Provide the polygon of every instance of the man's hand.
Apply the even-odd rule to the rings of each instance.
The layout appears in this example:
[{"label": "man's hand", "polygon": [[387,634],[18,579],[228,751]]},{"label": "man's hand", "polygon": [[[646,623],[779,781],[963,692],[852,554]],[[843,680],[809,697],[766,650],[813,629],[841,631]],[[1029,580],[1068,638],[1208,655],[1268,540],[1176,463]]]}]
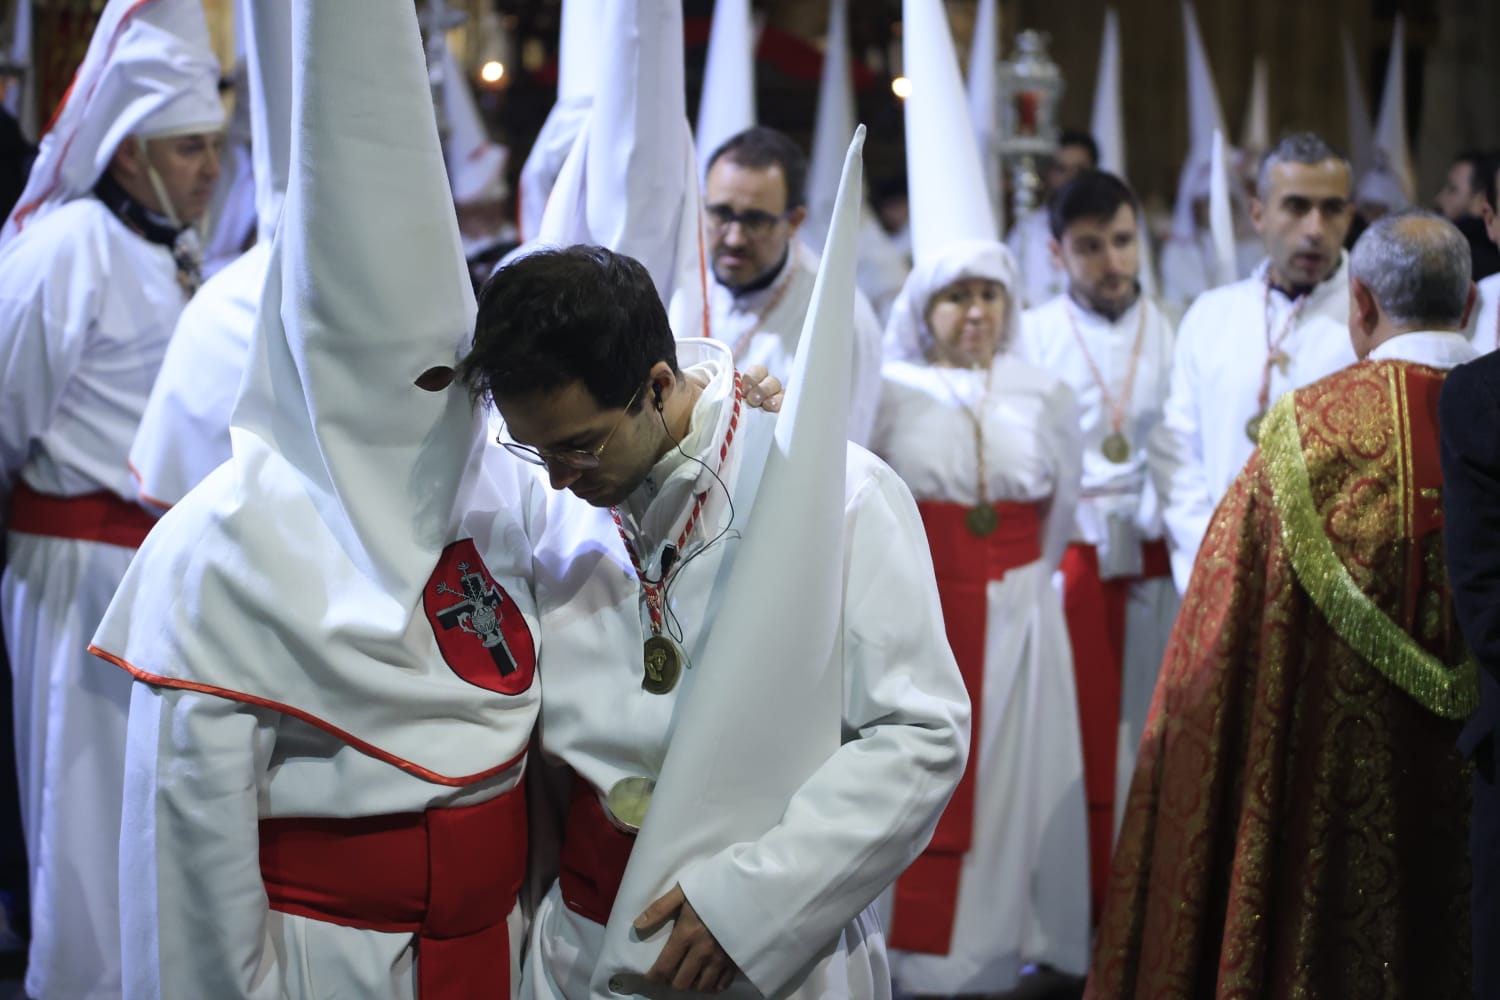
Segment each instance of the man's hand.
[{"label": "man's hand", "polygon": [[739,971],[733,962],[687,900],[679,884],[647,907],[633,923],[637,931],[648,933],[669,920],[674,920],[674,927],[658,959],[645,976],[649,982],[670,985],[674,990],[716,994],[728,988]]},{"label": "man's hand", "polygon": [[769,373],[764,365],[751,365],[741,372],[741,386],[745,401],[752,407],[778,413],[784,397],[784,389],[780,381]]}]

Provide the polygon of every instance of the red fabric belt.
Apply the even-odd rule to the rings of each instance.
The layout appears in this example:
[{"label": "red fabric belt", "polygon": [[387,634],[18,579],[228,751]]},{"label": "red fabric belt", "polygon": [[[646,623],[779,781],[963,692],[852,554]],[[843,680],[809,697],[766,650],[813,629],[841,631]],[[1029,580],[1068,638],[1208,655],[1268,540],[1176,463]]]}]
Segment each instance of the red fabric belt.
[{"label": "red fabric belt", "polygon": [[102,491],[68,498],[38,493],[23,482],[18,482],[12,498],[9,530],[44,536],[99,542],[137,549],[156,522],[155,516],[136,504],[110,492]]},{"label": "red fabric belt", "polygon": [[1141,580],[1171,577],[1170,559],[1165,543],[1159,539],[1142,543],[1143,571],[1140,576],[1100,579],[1097,547],[1075,543],[1066,550],[1060,565],[1064,580],[1064,610],[1073,653],[1088,806],[1092,922],[1096,923],[1108,878],[1113,842],[1118,734],[1122,693],[1126,603],[1131,585]]},{"label": "red fabric belt", "polygon": [[[993,505],[1000,518],[997,530],[986,538],[977,538],[968,531],[965,520],[969,508],[964,505],[926,501],[918,504],[929,542],[949,642],[966,685],[971,703],[971,760],[982,731],[983,678],[988,612],[987,585],[1011,570],[1041,559],[1041,519],[1035,504],[1003,503]],[[974,804],[975,768],[967,766],[927,848],[895,883],[890,946],[901,950],[933,954],[947,954],[951,944],[963,858],[971,845]]]},{"label": "red fabric belt", "polygon": [[463,1000],[480,997],[509,998],[510,988],[508,921],[524,876],[527,852],[526,802],[522,786],[475,806],[356,818],[270,818],[260,821],[260,864],[271,910],[373,931],[416,934],[418,995],[423,1000]]},{"label": "red fabric belt", "polygon": [[560,863],[559,886],[564,903],[573,912],[602,925],[607,923],[635,841],[635,836],[620,830],[609,819],[592,786],[575,774],[572,795],[566,820]]}]

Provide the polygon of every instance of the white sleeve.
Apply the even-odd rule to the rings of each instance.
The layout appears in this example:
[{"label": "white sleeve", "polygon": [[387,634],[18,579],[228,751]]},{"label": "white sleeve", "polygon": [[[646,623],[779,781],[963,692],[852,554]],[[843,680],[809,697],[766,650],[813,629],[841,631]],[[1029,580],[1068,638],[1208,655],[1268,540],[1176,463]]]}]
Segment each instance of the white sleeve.
[{"label": "white sleeve", "polygon": [[1059,379],[1047,400],[1043,426],[1039,428],[1044,447],[1055,463],[1055,483],[1052,497],[1045,502],[1042,535],[1042,552],[1046,566],[1056,570],[1074,534],[1077,508],[1081,492],[1082,460],[1082,437],[1080,417],[1075,395],[1070,387]]},{"label": "white sleeve", "polygon": [[1170,551],[1174,581],[1180,593],[1185,590],[1197,552],[1213,512],[1214,505],[1208,490],[1198,409],[1200,398],[1200,382],[1192,349],[1194,329],[1191,313],[1184,321],[1176,343],[1169,390],[1162,421],[1148,439],[1148,462],[1153,483],[1161,501],[1165,535]]},{"label": "white sleeve", "polygon": [[856,292],[853,311],[854,337],[848,440],[865,447],[870,444],[881,394],[881,369],[883,350],[883,331],[871,305],[862,293]]},{"label": "white sleeve", "polygon": [[792,981],[925,848],[966,762],[970,712],[966,691],[947,642],[924,530],[909,492],[889,468],[851,450],[851,467],[871,470],[846,506],[844,594],[844,695],[842,744],[790,799],[781,822],[756,841],[735,845],[689,868],[679,879],[686,896],[744,974],[763,992],[775,992]]},{"label": "white sleeve", "polygon": [[227,1000],[270,1000],[284,996],[283,977],[267,928],[269,909],[259,867],[259,801],[275,738],[275,715],[213,696],[137,683],[133,689],[128,728],[120,866],[124,993],[127,1000],[160,1000],[167,997],[212,997]]}]

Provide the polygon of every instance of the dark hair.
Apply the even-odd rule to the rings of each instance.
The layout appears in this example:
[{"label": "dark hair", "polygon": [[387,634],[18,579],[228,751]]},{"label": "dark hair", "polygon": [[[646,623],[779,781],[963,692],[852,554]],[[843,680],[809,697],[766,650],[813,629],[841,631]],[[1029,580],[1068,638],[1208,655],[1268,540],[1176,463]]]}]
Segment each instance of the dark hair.
[{"label": "dark hair", "polygon": [[1066,146],[1076,146],[1083,147],[1089,154],[1091,168],[1097,168],[1099,161],[1099,150],[1096,140],[1088,131],[1072,128],[1063,128],[1059,134],[1058,148]]},{"label": "dark hair", "polygon": [[1052,236],[1060,242],[1068,226],[1081,219],[1098,219],[1107,221],[1113,218],[1122,205],[1129,205],[1139,217],[1139,212],[1134,194],[1125,182],[1115,175],[1104,171],[1089,170],[1081,173],[1055,192],[1048,200],[1048,219]]},{"label": "dark hair", "polygon": [[1256,196],[1262,203],[1269,200],[1272,188],[1271,173],[1275,166],[1282,163],[1297,163],[1307,165],[1315,165],[1332,160],[1344,166],[1352,188],[1353,180],[1352,170],[1346,158],[1338,152],[1319,135],[1309,132],[1299,132],[1285,135],[1262,158],[1257,175]]},{"label": "dark hair", "polygon": [[474,396],[505,397],[557,391],[580,381],[601,408],[622,408],[632,400],[657,362],[666,361],[677,371],[675,344],[664,307],[648,271],[634,259],[598,246],[579,245],[529,253],[495,272],[481,289],[472,351],[460,366],[460,374]]},{"label": "dark hair", "polygon": [[1472,168],[1481,176],[1477,178],[1480,182],[1478,189],[1483,191],[1485,199],[1492,210],[1500,210],[1500,191],[1497,191],[1497,175],[1500,175],[1500,150],[1481,156]]},{"label": "dark hair", "polygon": [[1474,148],[1470,148],[1461,151],[1454,157],[1450,166],[1462,163],[1468,164],[1471,170],[1470,193],[1479,193],[1485,191],[1485,185],[1482,174],[1487,164],[1492,163],[1492,152]]},{"label": "dark hair", "polygon": [[781,167],[786,186],[786,210],[790,211],[805,204],[806,192],[807,159],[799,145],[783,132],[764,126],[753,126],[727,139],[714,151],[708,162],[706,173],[721,158],[726,158],[732,163],[756,169],[766,169],[774,165]]}]

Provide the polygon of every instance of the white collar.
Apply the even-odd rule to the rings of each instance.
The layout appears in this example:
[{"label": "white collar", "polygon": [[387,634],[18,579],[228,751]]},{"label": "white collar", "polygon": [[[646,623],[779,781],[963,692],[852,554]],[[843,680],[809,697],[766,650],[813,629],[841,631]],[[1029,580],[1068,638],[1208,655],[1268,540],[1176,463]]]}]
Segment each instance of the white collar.
[{"label": "white collar", "polygon": [[1479,353],[1461,333],[1450,331],[1416,331],[1397,335],[1379,345],[1368,354],[1366,361],[1404,361],[1447,370],[1478,357]]},{"label": "white collar", "polygon": [[[1348,275],[1347,270],[1348,254],[1340,248],[1338,265],[1330,276],[1312,288],[1307,297],[1306,308],[1316,308],[1334,293],[1347,295]],[[1271,262],[1270,257],[1264,257],[1256,267],[1250,280],[1258,287],[1263,288],[1268,279]]]}]

